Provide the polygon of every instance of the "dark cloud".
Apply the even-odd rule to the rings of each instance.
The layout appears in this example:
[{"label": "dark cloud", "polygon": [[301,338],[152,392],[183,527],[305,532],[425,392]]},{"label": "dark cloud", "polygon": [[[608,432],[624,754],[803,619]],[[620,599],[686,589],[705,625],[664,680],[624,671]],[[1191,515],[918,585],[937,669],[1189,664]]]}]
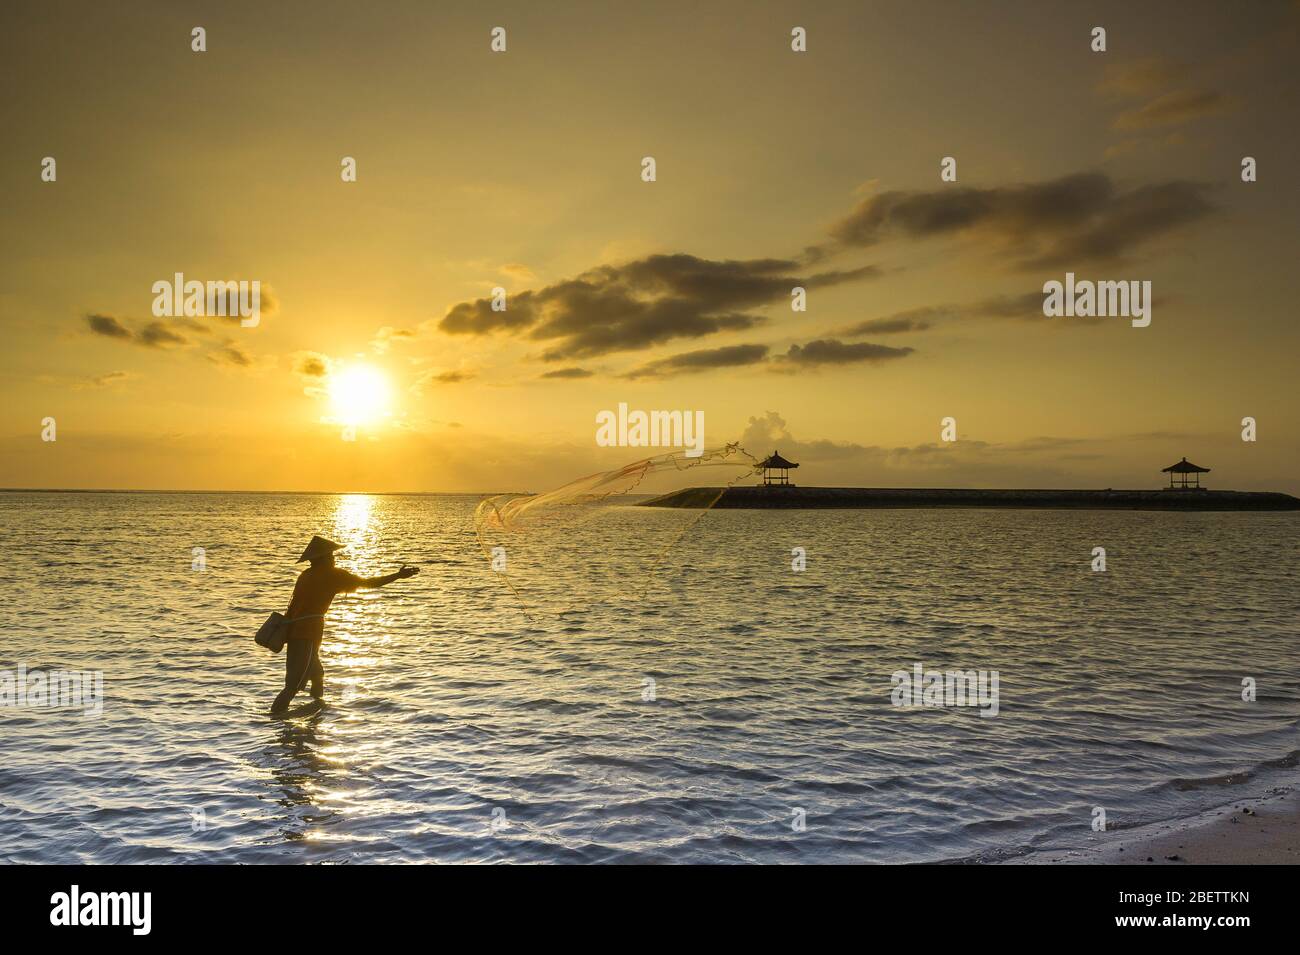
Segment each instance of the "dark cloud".
[{"label": "dark cloud", "polygon": [[456,384],[468,381],[476,377],[474,373],[460,370],[450,370],[441,372],[427,372],[418,379],[414,385],[416,389],[427,384]]},{"label": "dark cloud", "polygon": [[136,333],[135,338],[136,342],[147,347],[168,347],[185,344],[188,339],[174,331],[161,321],[153,321],[146,325]]},{"label": "dark cloud", "polygon": [[955,318],[983,318],[1046,321],[1043,311],[1044,293],[1039,289],[1018,295],[1007,295],[995,296],[962,306],[950,306],[949,311]]},{"label": "dark cloud", "polygon": [[643,349],[673,340],[750,329],[764,321],[748,309],[788,301],[793,286],[822,287],[876,277],[880,272],[873,266],[801,276],[799,263],[788,259],[708,260],[685,254],[660,254],[620,265],[602,265],[574,278],[537,290],[526,290],[510,297],[505,311],[492,311],[490,298],[460,303],[449,310],[437,327],[450,334],[487,334],[500,331],[549,344],[541,358],[548,362],[594,357],[620,351]]},{"label": "dark cloud", "polygon": [[894,347],[865,342],[847,343],[834,339],[821,339],[809,342],[802,346],[793,344],[786,354],[778,357],[777,362],[798,367],[812,367],[824,365],[840,365],[867,362],[877,362],[905,357],[915,351],[910,347]]},{"label": "dark cloud", "polygon": [[578,367],[570,367],[547,372],[541,375],[540,378],[545,379],[582,379],[592,377],[594,372]]},{"label": "dark cloud", "polygon": [[624,377],[630,378],[665,377],[685,373],[699,372],[717,368],[751,365],[765,361],[769,350],[768,346],[759,344],[746,344],[699,350],[682,353],[647,363],[627,373]]},{"label": "dark cloud", "polygon": [[174,317],[168,320],[173,327],[194,333],[203,334],[210,334],[212,330],[212,325],[205,320],[202,321],[185,317]]},{"label": "dark cloud", "polygon": [[899,236],[914,239],[962,236],[982,241],[1015,268],[1075,267],[1091,262],[1115,262],[1151,240],[1208,216],[1214,208],[1206,198],[1207,186],[1178,180],[1121,190],[1103,173],[1082,173],[1046,182],[993,188],[948,188],[931,191],[889,191],[865,199],[851,214],[831,227],[832,236],[845,246],[866,247]]},{"label": "dark cloud", "polygon": [[327,397],[326,381],[333,368],[333,361],[328,356],[316,351],[305,350],[293,353],[290,358],[292,372],[300,379],[304,386],[303,393],[316,398]]},{"label": "dark cloud", "polygon": [[[1001,295],[962,305],[949,306],[951,318],[962,321],[967,321],[984,319],[1039,322],[1059,328],[1074,327],[1103,327],[1114,321],[1105,317],[1095,317],[1075,316],[1065,320],[1045,316],[1043,312],[1044,295],[1041,289],[1017,295]],[[1160,298],[1155,296],[1153,304],[1160,304]]]},{"label": "dark cloud", "polygon": [[924,307],[900,312],[890,316],[862,321],[835,331],[835,335],[846,337],[854,337],[876,334],[892,334],[924,331],[930,329],[934,320],[948,317],[948,311],[942,308]]},{"label": "dark cloud", "polygon": [[92,332],[106,337],[129,340],[133,337],[132,332],[113,316],[98,314],[84,316]]},{"label": "dark cloud", "polygon": [[[895,324],[914,326],[908,330],[920,331],[946,321],[968,322],[983,319],[1040,322],[1058,327],[1103,327],[1113,322],[1111,318],[1077,316],[1066,319],[1051,318],[1043,314],[1044,295],[1040,289],[1016,295],[999,295],[968,303],[933,306],[909,310],[840,329],[833,333],[845,337],[886,331]],[[1175,296],[1153,296],[1153,307],[1164,307],[1178,300]]]},{"label": "dark cloud", "polygon": [[[968,303],[920,307],[861,322],[834,330],[832,335],[849,338],[872,334],[925,331],[946,322],[967,322],[985,319],[1041,322],[1072,327],[1102,327],[1111,321],[1106,318],[1073,317],[1065,321],[1044,316],[1042,308],[1044,297],[1040,289],[1016,295],[999,295]],[[1168,298],[1156,297],[1153,304],[1159,305],[1168,303]]]},{"label": "dark cloud", "polygon": [[325,378],[330,369],[330,359],[321,353],[313,352],[299,352],[294,357],[293,369],[294,373],[304,378],[313,379]]},{"label": "dark cloud", "polygon": [[206,357],[215,364],[238,368],[247,368],[253,366],[254,362],[253,356],[242,346],[235,342],[228,339],[219,347],[208,352]]},{"label": "dark cloud", "polygon": [[86,316],[87,324],[94,334],[116,340],[153,348],[162,348],[187,344],[188,340],[163,321],[152,321],[138,330],[134,330],[123,322],[113,316],[102,314],[91,314]]},{"label": "dark cloud", "polygon": [[[207,320],[213,320],[241,326],[243,318],[240,314],[241,298],[237,283],[231,282],[231,286],[213,290],[213,312],[207,316]],[[258,286],[258,314],[259,320],[274,316],[278,310],[278,298],[270,286],[263,283]],[[205,290],[204,309],[208,309]],[[251,288],[248,295],[251,306]],[[215,313],[224,311],[224,315]]]}]

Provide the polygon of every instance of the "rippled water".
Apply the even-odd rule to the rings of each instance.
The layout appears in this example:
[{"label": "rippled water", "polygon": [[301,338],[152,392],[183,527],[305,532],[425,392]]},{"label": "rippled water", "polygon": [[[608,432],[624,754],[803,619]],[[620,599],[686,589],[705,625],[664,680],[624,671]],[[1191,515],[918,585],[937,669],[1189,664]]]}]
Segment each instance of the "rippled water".
[{"label": "rippled water", "polygon": [[[1270,785],[1292,772],[1299,705],[1295,515],[963,510],[710,512],[672,552],[666,587],[640,597],[573,576],[571,613],[526,615],[479,552],[471,523],[475,497],[0,493],[0,669],[102,669],[106,696],[100,717],[69,710],[0,709],[0,859],[12,862],[743,861],[916,861],[969,858],[1089,842],[1093,806],[1105,807],[1112,827],[1182,816]],[[264,714],[282,679],[283,661],[250,641],[262,615],[287,603],[298,553],[311,532],[347,542],[353,570],[385,573],[402,560],[427,564],[420,578],[335,601],[323,646],[330,706],[312,718],[273,721]],[[919,662],[931,669],[997,669],[1001,712],[990,719],[969,708],[902,709],[890,705],[891,673]],[[617,579],[620,540],[655,537],[678,514],[622,507],[578,541],[604,580]],[[1108,548],[1107,572],[1090,571],[1092,547]],[[791,572],[791,548],[807,548],[807,571]],[[1241,701],[1244,677],[1257,681],[1258,700]],[[192,570],[193,547],[205,547],[206,571]]]}]

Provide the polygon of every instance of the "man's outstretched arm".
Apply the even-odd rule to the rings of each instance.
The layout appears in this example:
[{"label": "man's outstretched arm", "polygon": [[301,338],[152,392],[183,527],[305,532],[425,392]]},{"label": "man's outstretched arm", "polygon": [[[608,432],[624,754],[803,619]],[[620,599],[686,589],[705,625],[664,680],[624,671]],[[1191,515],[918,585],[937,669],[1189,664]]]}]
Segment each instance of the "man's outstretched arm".
[{"label": "man's outstretched arm", "polygon": [[388,575],[369,578],[359,578],[358,587],[371,588],[383,587],[400,579],[405,579],[417,575],[420,570],[416,567],[403,566],[398,571]]}]

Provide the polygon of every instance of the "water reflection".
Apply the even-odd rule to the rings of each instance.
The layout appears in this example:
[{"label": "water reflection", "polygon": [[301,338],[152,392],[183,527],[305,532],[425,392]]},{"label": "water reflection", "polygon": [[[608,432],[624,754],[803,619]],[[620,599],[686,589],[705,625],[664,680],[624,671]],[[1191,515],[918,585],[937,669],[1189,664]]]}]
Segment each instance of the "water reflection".
[{"label": "water reflection", "polygon": [[350,547],[362,543],[370,530],[372,512],[374,507],[374,497],[364,494],[340,495],[334,514],[334,525],[337,541]]},{"label": "water reflection", "polygon": [[[279,794],[273,797],[285,812],[278,831],[285,842],[305,842],[319,837],[322,829],[342,812],[325,804],[331,801],[331,786],[347,775],[355,749],[329,730],[338,723],[326,719],[327,708],[304,718],[276,722],[271,743],[262,751]],[[369,643],[362,634],[363,603],[353,596],[342,595],[335,600],[328,615],[321,650],[327,697],[345,703],[357,697],[364,668],[376,661],[367,651]],[[378,522],[374,519],[375,497],[364,494],[351,494],[338,497],[332,513],[333,538],[347,548],[341,555],[342,562],[361,574],[372,553]]]},{"label": "water reflection", "polygon": [[320,733],[323,711],[319,711],[303,721],[276,721],[273,743],[264,750],[271,777],[281,794],[275,801],[288,811],[279,832],[286,841],[295,842],[308,838],[310,828],[321,824],[338,814],[317,804],[319,797],[325,793],[326,773],[339,767],[337,762],[322,755],[327,741]]}]

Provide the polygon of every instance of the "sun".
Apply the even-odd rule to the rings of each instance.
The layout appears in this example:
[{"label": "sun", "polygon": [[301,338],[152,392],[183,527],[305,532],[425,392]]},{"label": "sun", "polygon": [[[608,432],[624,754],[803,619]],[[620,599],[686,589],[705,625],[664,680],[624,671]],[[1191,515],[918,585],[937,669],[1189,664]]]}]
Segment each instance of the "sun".
[{"label": "sun", "polygon": [[390,390],[388,381],[382,372],[368,365],[351,365],[330,376],[328,389],[335,416],[339,422],[349,425],[364,425],[376,422],[388,413]]}]

